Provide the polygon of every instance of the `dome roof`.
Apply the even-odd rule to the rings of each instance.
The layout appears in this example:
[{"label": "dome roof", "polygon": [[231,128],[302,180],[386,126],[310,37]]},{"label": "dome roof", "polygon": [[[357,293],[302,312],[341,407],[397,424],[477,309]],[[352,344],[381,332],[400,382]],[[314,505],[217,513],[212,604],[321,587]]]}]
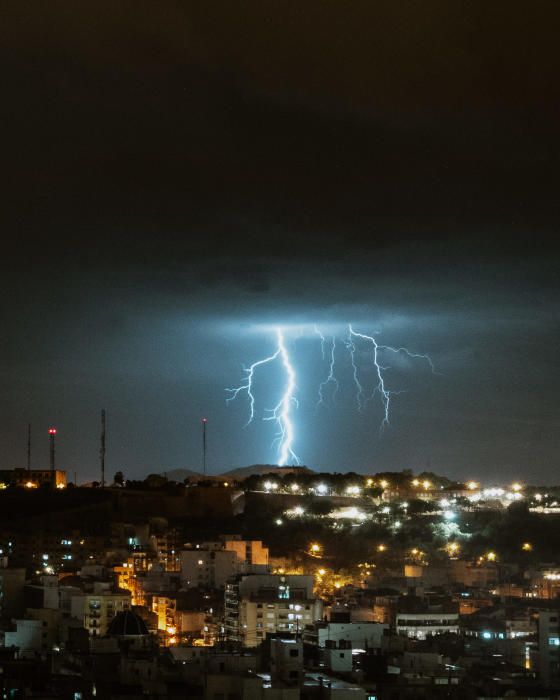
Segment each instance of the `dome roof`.
[{"label": "dome roof", "polygon": [[119,613],[111,620],[107,634],[110,636],[141,636],[148,635],[149,633],[145,623],[140,617],[131,611],[124,611]]}]

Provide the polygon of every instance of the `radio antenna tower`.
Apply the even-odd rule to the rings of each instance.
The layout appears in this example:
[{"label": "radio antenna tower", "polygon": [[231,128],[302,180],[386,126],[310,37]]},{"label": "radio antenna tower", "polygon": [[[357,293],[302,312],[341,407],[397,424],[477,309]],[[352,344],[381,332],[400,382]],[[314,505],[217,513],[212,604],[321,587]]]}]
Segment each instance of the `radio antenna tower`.
[{"label": "radio antenna tower", "polygon": [[105,488],[105,465],[106,443],[106,413],[105,409],[102,409],[101,414],[101,425],[100,448],[101,479],[101,488]]},{"label": "radio antenna tower", "polygon": [[28,427],[27,448],[27,470],[30,471],[31,467],[31,423],[28,423]]},{"label": "radio antenna tower", "polygon": [[207,432],[206,434],[207,426],[207,418],[202,418],[202,442],[203,458],[202,463],[204,476],[206,476],[207,460]]},{"label": "radio antenna tower", "polygon": [[55,441],[57,430],[55,427],[50,427],[48,430],[49,438],[49,442],[50,470],[52,483],[53,487],[56,487],[56,476],[55,453]]}]

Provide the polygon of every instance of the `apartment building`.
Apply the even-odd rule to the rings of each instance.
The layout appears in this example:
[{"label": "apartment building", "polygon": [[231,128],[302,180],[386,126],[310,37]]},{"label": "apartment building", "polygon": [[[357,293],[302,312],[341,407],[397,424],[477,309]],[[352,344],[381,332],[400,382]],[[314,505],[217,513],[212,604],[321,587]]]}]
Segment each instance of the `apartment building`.
[{"label": "apartment building", "polygon": [[313,576],[295,575],[254,574],[252,575],[240,575],[226,584],[225,595],[225,631],[227,639],[240,642],[245,647],[258,646],[269,634],[288,633],[297,635],[303,632],[304,627],[322,618],[322,602],[313,596]]}]

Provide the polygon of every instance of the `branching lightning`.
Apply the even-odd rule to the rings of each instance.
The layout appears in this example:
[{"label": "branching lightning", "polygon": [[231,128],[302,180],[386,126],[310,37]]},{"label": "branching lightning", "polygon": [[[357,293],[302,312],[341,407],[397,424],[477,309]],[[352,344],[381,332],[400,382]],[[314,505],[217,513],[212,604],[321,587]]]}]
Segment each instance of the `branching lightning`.
[{"label": "branching lightning", "polygon": [[255,397],[253,393],[253,388],[256,369],[280,358],[286,375],[287,381],[282,397],[275,407],[267,410],[263,420],[276,422],[278,429],[278,433],[274,441],[278,446],[278,464],[282,466],[288,464],[289,460],[297,464],[301,463],[292,448],[294,437],[294,429],[291,417],[292,405],[299,406],[295,396],[296,388],[296,375],[287,350],[282,329],[278,328],[276,332],[277,348],[273,354],[252,364],[248,368],[244,368],[245,380],[243,384],[235,388],[225,389],[232,395],[226,400],[229,402],[237,398],[240,393],[246,393],[249,400],[249,417],[246,426],[252,422],[255,416]]},{"label": "branching lightning", "polygon": [[[381,432],[390,425],[390,410],[393,397],[403,392],[388,388],[386,372],[391,368],[382,363],[390,354],[397,355],[401,354],[411,359],[426,361],[432,373],[436,374],[432,359],[427,355],[414,352],[405,347],[394,347],[378,343],[374,335],[367,335],[357,331],[349,323],[346,334],[342,339],[342,346],[347,349],[350,361],[352,378],[356,389],[356,400],[358,408],[361,412],[378,394],[381,400],[382,416],[380,427]],[[240,386],[226,390],[230,395],[227,399],[228,403],[244,394],[248,397],[249,415],[246,426],[253,422],[256,416],[256,401],[254,391],[257,371],[265,365],[279,361],[286,379],[279,402],[271,409],[265,409],[262,420],[274,422],[278,428],[273,444],[278,450],[278,465],[301,464],[294,450],[296,435],[292,412],[294,407],[298,408],[296,373],[286,342],[286,328],[276,328],[276,350],[270,355],[244,368],[245,378]],[[327,377],[319,384],[317,406],[325,405],[328,396],[333,401],[341,386],[335,370],[339,357],[336,335],[326,335],[315,325],[312,330],[319,338],[323,362],[328,363]],[[372,369],[374,377],[373,387],[368,376]],[[303,333],[300,327],[297,337],[301,337]],[[368,359],[364,369],[363,356]]]},{"label": "branching lightning", "polygon": [[[332,336],[330,353],[329,354],[329,371],[326,379],[320,383],[318,391],[318,397],[317,406],[324,404],[325,400],[324,392],[329,384],[334,384],[334,390],[332,391],[331,398],[334,399],[339,389],[339,382],[334,373],[335,369],[335,358],[336,340],[335,336]],[[326,339],[322,335],[322,355],[324,360],[326,356],[325,351],[325,345]]]},{"label": "branching lightning", "polygon": [[360,408],[364,407],[363,395],[364,393],[363,388],[358,379],[358,373],[355,358],[356,349],[352,338],[360,338],[372,344],[372,360],[377,378],[377,383],[371,395],[368,400],[372,399],[375,393],[379,392],[384,410],[384,416],[381,425],[381,431],[389,424],[389,411],[392,392],[386,388],[383,372],[386,368],[380,365],[378,355],[380,347],[373,336],[368,336],[361,333],[357,332],[349,324],[349,343],[351,347],[351,356],[354,373],[354,380],[359,388],[358,395],[358,404]]},{"label": "branching lightning", "polygon": [[298,402],[295,396],[296,386],[296,375],[286,348],[284,336],[281,330],[277,330],[278,353],[281,359],[287,378],[287,382],[282,396],[279,402],[274,409],[269,410],[269,415],[264,418],[264,420],[272,420],[276,422],[279,428],[279,432],[275,440],[277,442],[279,451],[279,465],[284,465],[288,464],[289,460],[298,464],[300,463],[299,459],[292,449],[294,438],[294,430],[291,415],[292,404],[298,407]]},{"label": "branching lightning", "polygon": [[255,362],[247,368],[243,368],[246,374],[245,383],[234,389],[226,389],[227,392],[231,393],[231,396],[226,400],[228,403],[236,398],[240,394],[238,393],[246,392],[249,399],[250,410],[249,414],[249,418],[245,426],[249,425],[253,421],[255,414],[255,398],[253,392],[253,386],[254,374],[257,367],[261,366],[274,361],[280,355],[280,349],[279,346],[274,354],[261,360]]}]

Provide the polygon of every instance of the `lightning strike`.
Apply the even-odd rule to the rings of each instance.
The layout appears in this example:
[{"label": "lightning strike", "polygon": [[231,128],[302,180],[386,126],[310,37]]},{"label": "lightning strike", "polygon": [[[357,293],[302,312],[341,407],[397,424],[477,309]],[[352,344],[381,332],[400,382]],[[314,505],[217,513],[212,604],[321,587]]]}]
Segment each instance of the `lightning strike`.
[{"label": "lightning strike", "polygon": [[249,418],[245,427],[251,423],[255,417],[255,397],[253,393],[253,388],[256,369],[280,358],[287,377],[287,383],[279,403],[272,409],[267,409],[263,420],[276,422],[278,429],[278,433],[273,443],[277,443],[279,456],[278,461],[278,466],[286,466],[290,459],[297,464],[301,463],[293,450],[294,430],[291,414],[292,405],[299,406],[295,395],[296,387],[296,375],[287,350],[283,331],[279,327],[276,331],[277,343],[277,349],[273,354],[252,364],[243,370],[246,375],[244,383],[238,387],[226,389],[231,395],[226,401],[230,402],[237,398],[241,393],[246,393],[249,400]]},{"label": "lightning strike", "polygon": [[228,403],[236,398],[241,392],[246,392],[249,399],[250,410],[249,414],[249,418],[245,426],[246,427],[253,421],[255,413],[255,398],[253,393],[253,385],[254,375],[256,368],[274,361],[280,355],[280,348],[278,348],[274,354],[261,360],[257,361],[248,367],[243,369],[246,374],[245,383],[236,388],[230,389],[232,388],[225,389],[232,395],[225,401]]},{"label": "lightning strike", "polygon": [[360,338],[372,344],[372,359],[377,377],[377,384],[368,400],[372,399],[376,392],[379,392],[384,410],[384,416],[380,427],[382,431],[389,423],[389,411],[392,392],[386,388],[383,372],[384,368],[379,362],[379,346],[373,336],[368,336],[358,332],[354,331],[351,325],[349,325],[349,336],[352,347],[352,362],[354,370],[354,377],[359,387],[358,400],[359,406],[363,408],[363,389],[357,378],[357,367],[355,361],[355,346],[352,340],[353,337]]},{"label": "lightning strike", "polygon": [[297,464],[300,464],[300,460],[292,449],[294,438],[294,429],[291,417],[291,411],[292,405],[298,406],[297,398],[295,397],[296,385],[296,375],[286,348],[284,336],[281,330],[277,329],[278,352],[283,364],[287,379],[287,383],[281,399],[274,409],[269,410],[270,415],[265,417],[264,420],[272,420],[277,423],[279,430],[276,440],[278,444],[279,454],[278,464],[281,466],[288,464],[290,459]]},{"label": "lightning strike", "polygon": [[[331,397],[333,401],[340,387],[339,382],[334,373],[335,369],[335,358],[336,340],[335,336],[332,336],[330,353],[329,354],[329,371],[326,379],[320,383],[318,391],[319,399],[318,397],[317,406],[325,403],[325,399],[324,392],[331,382],[334,386]],[[325,360],[324,342],[327,340],[323,337],[322,345],[323,343],[322,351],[323,357]]]},{"label": "lightning strike", "polygon": [[323,360],[325,359],[325,348],[326,338],[316,325],[314,327],[314,332],[319,336],[321,344],[321,352]]},{"label": "lightning strike", "polygon": [[[349,355],[353,382],[356,388],[356,399],[359,411],[363,411],[378,394],[381,400],[382,414],[380,433],[390,426],[390,412],[392,397],[404,392],[388,388],[386,373],[390,368],[381,361],[390,354],[403,355],[411,359],[425,361],[433,374],[437,374],[431,358],[425,354],[416,353],[403,346],[394,347],[378,343],[374,335],[369,335],[356,331],[349,323],[347,333],[341,340]],[[242,394],[246,394],[249,405],[249,415],[246,426],[252,423],[256,416],[256,403],[254,388],[257,371],[266,365],[279,362],[286,380],[279,402],[272,409],[265,409],[262,420],[276,423],[277,433],[273,441],[278,453],[278,466],[301,463],[294,450],[295,430],[292,409],[298,407],[296,373],[286,344],[285,329],[279,327],[275,330],[276,338],[276,350],[271,354],[243,368],[245,375],[242,385],[225,390],[230,394],[226,401],[231,402]],[[333,386],[329,398],[334,399],[340,387],[339,378],[335,375],[336,364],[340,355],[337,351],[337,335],[326,337],[318,327],[314,325],[313,332],[319,337],[322,357],[328,364],[328,373],[325,379],[319,384],[317,406],[326,404],[328,386]],[[368,347],[367,357],[369,357],[374,374],[373,389],[369,390],[370,382],[365,383],[363,353],[360,358],[360,350],[364,344]],[[295,337],[299,339],[304,333],[300,327]]]}]

